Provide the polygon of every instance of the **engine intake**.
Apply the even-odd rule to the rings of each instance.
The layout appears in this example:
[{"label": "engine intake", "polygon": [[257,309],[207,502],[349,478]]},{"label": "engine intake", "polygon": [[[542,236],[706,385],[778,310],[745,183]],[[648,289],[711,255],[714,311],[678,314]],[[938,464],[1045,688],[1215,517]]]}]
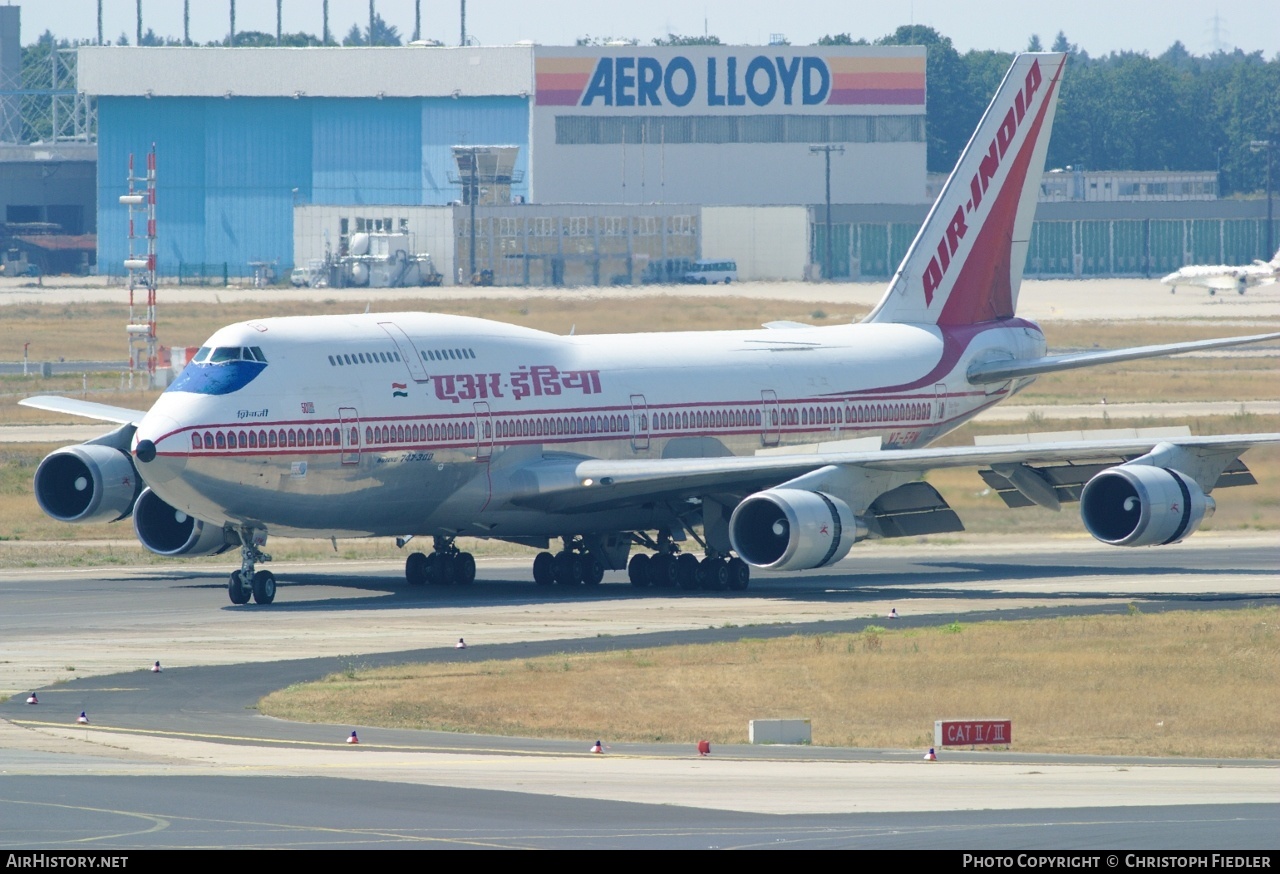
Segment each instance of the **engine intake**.
[{"label": "engine intake", "polygon": [[34,491],[38,504],[47,515],[61,522],[86,523],[119,520],[129,515],[139,492],[140,482],[129,455],[115,448],[99,444],[81,444],[60,449],[43,458],[34,475]]},{"label": "engine intake", "polygon": [[1143,546],[1175,543],[1194,533],[1205,518],[1213,514],[1216,504],[1193,479],[1175,470],[1146,465],[1128,464],[1101,471],[1085,485],[1080,498],[1081,517],[1088,532],[1099,541],[1118,546]]},{"label": "engine intake", "polygon": [[148,487],[139,496],[134,509],[133,520],[136,536],[145,548],[156,554],[166,556],[190,556],[215,555],[239,545],[239,539],[234,533],[198,519],[170,506]]},{"label": "engine intake", "polygon": [[859,525],[848,505],[840,499],[824,493],[797,489],[778,488],[757,493],[744,499],[733,512],[729,524],[729,536],[733,548],[743,560],[757,567],[785,570],[801,570],[822,567],[843,559],[859,536]]}]

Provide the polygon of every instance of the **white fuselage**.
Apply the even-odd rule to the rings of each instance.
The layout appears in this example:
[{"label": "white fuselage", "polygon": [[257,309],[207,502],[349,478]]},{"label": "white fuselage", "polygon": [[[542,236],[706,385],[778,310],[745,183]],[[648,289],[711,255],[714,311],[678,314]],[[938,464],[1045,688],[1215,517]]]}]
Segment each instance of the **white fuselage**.
[{"label": "white fuselage", "polygon": [[518,501],[521,464],[557,455],[614,459],[746,455],[776,447],[876,436],[886,448],[921,447],[1021,387],[1008,382],[990,391],[968,385],[964,372],[974,360],[1036,357],[1045,351],[1039,328],[1017,319],[958,329],[896,324],[874,324],[661,334],[559,336],[480,319],[421,313],[267,319],[223,328],[206,343],[213,351],[254,348],[266,360],[192,364],[140,423],[135,439],[155,442],[157,457],[141,469],[148,486],[173,507],[215,524],[248,526],[282,536],[457,534],[513,538],[647,528],[662,510],[640,505],[583,518],[522,509]]},{"label": "white fuselage", "polygon": [[1197,265],[1187,266],[1163,277],[1160,281],[1164,284],[1174,287],[1180,286],[1194,286],[1218,290],[1243,290],[1255,286],[1274,283],[1280,273],[1280,266],[1276,262],[1260,263],[1249,265],[1236,266],[1220,265]]}]

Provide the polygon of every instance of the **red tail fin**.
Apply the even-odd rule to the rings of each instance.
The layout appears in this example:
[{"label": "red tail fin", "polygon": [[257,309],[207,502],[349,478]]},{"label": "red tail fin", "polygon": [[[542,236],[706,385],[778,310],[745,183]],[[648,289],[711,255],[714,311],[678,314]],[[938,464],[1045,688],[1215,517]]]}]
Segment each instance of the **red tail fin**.
[{"label": "red tail fin", "polygon": [[867,321],[962,325],[1010,317],[1014,315],[1065,57],[1058,53],[1018,54],[907,254],[886,293]]}]

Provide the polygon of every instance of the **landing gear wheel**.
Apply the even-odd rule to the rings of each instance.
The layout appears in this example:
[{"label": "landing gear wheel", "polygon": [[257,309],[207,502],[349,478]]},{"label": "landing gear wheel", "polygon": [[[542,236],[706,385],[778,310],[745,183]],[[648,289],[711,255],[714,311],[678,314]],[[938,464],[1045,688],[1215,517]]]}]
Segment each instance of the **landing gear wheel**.
[{"label": "landing gear wheel", "polygon": [[428,577],[428,556],[420,552],[413,552],[406,557],[405,574],[407,583],[412,586],[420,586],[426,584]]},{"label": "landing gear wheel", "polygon": [[675,587],[676,583],[675,570],[676,572],[675,556],[668,554],[658,554],[651,557],[648,567],[650,583],[653,587],[667,589]]},{"label": "landing gear wheel", "polygon": [[549,552],[540,552],[535,558],[533,564],[533,575],[535,583],[540,586],[547,586],[555,583],[554,568],[554,556]]},{"label": "landing gear wheel", "polygon": [[555,580],[557,584],[568,586],[576,586],[582,584],[582,565],[577,554],[565,551],[555,554],[554,561]]},{"label": "landing gear wheel", "polygon": [[687,591],[696,590],[698,586],[698,572],[699,564],[698,560],[694,555],[686,553],[678,556],[675,560],[676,579],[680,588]]},{"label": "landing gear wheel", "polygon": [[252,595],[256,604],[265,605],[272,603],[276,593],[276,581],[272,572],[263,570],[254,574],[252,580]]},{"label": "landing gear wheel", "polygon": [[597,586],[602,582],[605,570],[602,562],[595,556],[590,553],[583,554],[583,583],[587,586],[592,587]]},{"label": "landing gear wheel", "polygon": [[228,592],[230,600],[233,604],[240,605],[247,604],[251,596],[251,587],[246,585],[241,570],[231,572],[228,583]]},{"label": "landing gear wheel", "polygon": [[743,591],[748,588],[750,579],[750,566],[740,558],[733,558],[728,563],[727,567],[729,579],[728,583],[730,591]]},{"label": "landing gear wheel", "polygon": [[266,543],[266,532],[245,526],[240,529],[239,533],[241,544],[241,559],[240,568],[230,574],[228,584],[228,594],[232,603],[238,605],[247,604],[251,597],[259,604],[269,604],[274,600],[276,587],[273,575],[264,571],[255,573],[255,563],[271,561],[271,556],[260,549]]},{"label": "landing gear wheel", "polygon": [[637,588],[648,588],[650,583],[648,569],[650,558],[646,553],[638,553],[632,557],[628,565],[628,574],[631,584]]},{"label": "landing gear wheel", "polygon": [[724,559],[706,558],[699,564],[699,570],[702,577],[701,588],[710,591],[723,591],[729,588],[729,571],[728,564]]},{"label": "landing gear wheel", "polygon": [[459,585],[467,586],[472,584],[476,577],[476,564],[472,554],[464,552],[458,554],[454,559],[454,582]]},{"label": "landing gear wheel", "polygon": [[429,585],[441,585],[442,583],[440,572],[441,565],[443,560],[438,554],[432,553],[426,555],[425,561],[423,566],[425,582]]}]

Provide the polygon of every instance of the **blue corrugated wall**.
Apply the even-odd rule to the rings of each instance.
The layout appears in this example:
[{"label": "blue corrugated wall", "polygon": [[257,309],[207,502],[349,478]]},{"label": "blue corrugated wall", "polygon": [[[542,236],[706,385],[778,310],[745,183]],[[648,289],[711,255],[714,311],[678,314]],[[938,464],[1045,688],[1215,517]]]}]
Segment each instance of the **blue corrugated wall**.
[{"label": "blue corrugated wall", "polygon": [[[519,97],[344,99],[234,98],[146,98],[99,97],[98,234],[98,271],[121,276],[127,251],[127,211],[117,200],[126,190],[127,157],[133,152],[137,175],[145,174],[145,155],[154,141],[157,151],[158,272],[169,277],[198,265],[225,265],[231,276],[249,276],[251,261],[275,262],[281,274],[293,266],[292,208],[296,204],[444,204],[459,198],[459,189],[447,181],[454,169],[450,147],[459,143],[520,145],[518,171],[527,171],[529,101]],[[527,184],[513,186],[513,193],[527,194]]]}]

